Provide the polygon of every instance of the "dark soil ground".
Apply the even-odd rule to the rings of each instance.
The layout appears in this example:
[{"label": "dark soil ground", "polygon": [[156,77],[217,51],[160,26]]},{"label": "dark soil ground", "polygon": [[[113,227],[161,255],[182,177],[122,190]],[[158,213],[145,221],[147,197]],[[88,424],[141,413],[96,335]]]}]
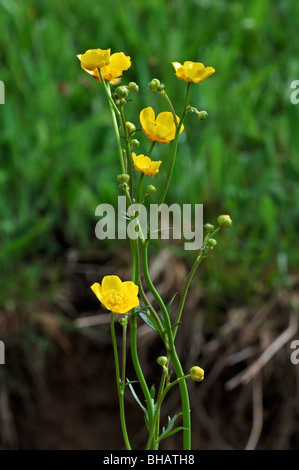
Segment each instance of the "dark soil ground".
[{"label": "dark soil ground", "polygon": [[[192,415],[192,449],[299,449],[299,365],[292,364],[290,359],[292,339],[298,339],[297,321],[298,315],[294,314],[295,288],[290,292],[278,291],[263,304],[256,308],[243,307],[222,309],[220,317],[225,319],[215,332],[206,324],[203,294],[194,285],[186,308],[193,313],[186,316],[178,334],[178,349],[185,370],[198,363],[206,372],[204,383],[189,382]],[[23,350],[8,350],[6,364],[10,364],[10,376],[2,378],[1,387],[0,419],[1,425],[0,442],[2,449],[88,449],[112,450],[124,448],[121,434],[111,341],[106,312],[99,307],[86,289],[93,279],[102,277],[102,268],[76,263],[68,273],[63,287],[64,301],[60,303],[61,314],[67,315],[76,328],[70,329],[61,323],[52,312],[39,316],[40,325],[51,339],[51,348],[32,366],[25,356],[20,360]],[[155,359],[163,352],[160,341],[152,330],[140,320],[139,339],[140,358],[148,383],[159,384],[160,371]],[[183,267],[168,252],[160,256],[160,265],[153,266],[153,276],[161,293],[169,292],[170,297],[177,288]],[[142,449],[147,439],[142,413],[128,390],[126,394],[126,406],[128,430],[133,449]],[[175,391],[170,393],[163,408],[162,424],[167,423],[167,417],[180,411],[179,394]],[[181,450],[181,437],[179,433],[161,442],[161,449]],[[134,381],[135,376],[128,359],[127,377]],[[120,334],[120,326],[116,323],[116,331]],[[96,324],[86,327],[87,322]],[[113,266],[114,273],[118,266]]]}]

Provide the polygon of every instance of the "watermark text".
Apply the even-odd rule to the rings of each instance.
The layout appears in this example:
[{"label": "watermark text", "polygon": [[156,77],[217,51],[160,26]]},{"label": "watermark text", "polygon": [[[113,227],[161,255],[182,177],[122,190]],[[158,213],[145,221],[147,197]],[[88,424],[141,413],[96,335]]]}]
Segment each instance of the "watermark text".
[{"label": "watermark text", "polygon": [[193,208],[189,203],[181,205],[174,203],[169,206],[164,203],[160,205],[151,203],[147,209],[143,204],[137,203],[131,204],[127,209],[125,196],[118,196],[118,202],[116,211],[113,205],[107,204],[102,204],[98,205],[95,211],[95,215],[102,218],[97,223],[95,229],[96,237],[101,240],[106,239],[126,239],[127,237],[132,240],[149,238],[154,239],[171,239],[179,240],[184,239],[184,249],[189,250],[199,250],[203,244],[203,204],[195,204]]},{"label": "watermark text", "polygon": [[293,82],[292,80],[290,87],[291,89],[295,89],[296,90],[292,92],[290,98],[292,104],[297,105],[299,102],[299,80],[294,80]]},{"label": "watermark text", "polygon": [[5,87],[4,82],[0,80],[0,104],[5,104]]},{"label": "watermark text", "polygon": [[0,340],[0,365],[6,364],[5,363],[5,347],[4,342]]},{"label": "watermark text", "polygon": [[290,359],[292,363],[292,364],[296,365],[299,364],[299,340],[293,340],[290,346],[292,350],[293,348],[294,350],[291,354]]}]

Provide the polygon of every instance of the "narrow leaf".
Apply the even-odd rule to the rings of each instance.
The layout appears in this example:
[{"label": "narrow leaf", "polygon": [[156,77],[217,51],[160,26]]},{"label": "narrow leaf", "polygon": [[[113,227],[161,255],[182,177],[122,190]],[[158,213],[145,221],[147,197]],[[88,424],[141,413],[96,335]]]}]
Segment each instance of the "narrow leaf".
[{"label": "narrow leaf", "polygon": [[162,432],[160,436],[160,439],[163,439],[166,435],[170,434],[169,433],[172,429],[174,425],[175,421],[179,415],[183,414],[181,413],[180,413],[171,418],[168,415],[168,424],[165,430],[165,427],[163,427]]},{"label": "narrow leaf", "polygon": [[162,433],[159,438],[159,441],[164,439],[182,430],[186,430],[187,429],[181,426],[179,427],[178,427],[169,432],[170,433],[164,434]]},{"label": "narrow leaf", "polygon": [[139,315],[148,326],[155,331],[158,332],[158,331],[156,327],[152,321],[146,314],[142,313],[139,314]]},{"label": "narrow leaf", "polygon": [[143,411],[145,415],[146,419],[148,419],[148,413],[146,409],[142,404],[139,399],[131,383],[128,383],[130,390],[133,396],[137,403]]},{"label": "narrow leaf", "polygon": [[177,294],[177,291],[173,296],[169,303],[168,303],[167,307],[166,307],[169,314],[170,316],[170,310],[173,302]]}]

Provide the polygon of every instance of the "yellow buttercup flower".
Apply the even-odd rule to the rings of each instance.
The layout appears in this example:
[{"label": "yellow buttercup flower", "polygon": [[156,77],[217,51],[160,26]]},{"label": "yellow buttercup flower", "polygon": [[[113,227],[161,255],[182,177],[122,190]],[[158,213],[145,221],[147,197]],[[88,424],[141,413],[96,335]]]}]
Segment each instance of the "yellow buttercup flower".
[{"label": "yellow buttercup flower", "polygon": [[81,67],[88,73],[101,83],[101,79],[99,71],[100,68],[103,77],[105,81],[108,81],[113,84],[117,84],[121,79],[123,71],[128,69],[131,65],[131,61],[129,56],[126,56],[123,52],[115,53],[110,56],[110,49],[103,51],[100,49],[87,50],[82,56],[81,54],[77,55],[81,63]]},{"label": "yellow buttercup flower", "polygon": [[198,83],[202,82],[203,80],[207,78],[215,72],[214,68],[209,66],[205,67],[202,63],[189,61],[185,61],[183,65],[178,62],[171,62],[175,70],[175,74],[178,78],[187,82],[191,82]]},{"label": "yellow buttercup flower", "polygon": [[[147,136],[151,141],[156,141],[160,143],[168,143],[174,139],[176,131],[176,125],[174,121],[174,118],[171,112],[161,112],[155,119],[155,112],[151,107],[147,107],[142,110],[140,114],[140,120],[143,130]],[[183,124],[180,129],[180,133],[183,131],[184,127]],[[176,116],[178,123],[179,121],[178,115]]]},{"label": "yellow buttercup flower", "polygon": [[138,286],[131,281],[122,282],[119,276],[111,275],[103,277],[102,284],[94,283],[91,288],[103,306],[108,310],[116,314],[123,314],[128,312],[139,305],[138,290]]},{"label": "yellow buttercup flower", "polygon": [[154,178],[154,176],[158,173],[160,165],[161,165],[162,161],[153,161],[148,157],[141,154],[137,156],[135,153],[132,153],[133,163],[134,161],[134,166],[136,170],[141,172]]}]

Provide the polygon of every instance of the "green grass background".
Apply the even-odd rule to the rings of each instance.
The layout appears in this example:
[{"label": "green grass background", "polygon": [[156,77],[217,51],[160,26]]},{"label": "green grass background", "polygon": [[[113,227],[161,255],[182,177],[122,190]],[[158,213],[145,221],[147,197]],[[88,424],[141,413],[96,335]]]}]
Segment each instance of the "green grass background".
[{"label": "green grass background", "polygon": [[[280,285],[288,283],[298,264],[299,138],[298,117],[299,107],[290,103],[291,82],[299,78],[298,3],[287,0],[216,1],[200,0],[146,0],[108,1],[48,0],[30,1],[2,0],[0,6],[0,78],[5,84],[5,105],[0,105],[0,232],[1,236],[0,257],[1,268],[0,303],[4,309],[35,299],[47,299],[53,283],[59,282],[60,269],[64,262],[61,247],[72,247],[82,252],[99,243],[94,236],[96,206],[102,202],[114,203],[119,190],[115,177],[119,172],[117,152],[108,108],[103,91],[97,82],[83,72],[75,55],[91,48],[111,48],[112,52],[123,51],[132,58],[132,65],[123,78],[124,85],[132,80],[139,84],[140,91],[127,108],[127,119],[137,124],[140,109],[151,104],[157,112],[166,109],[162,98],[148,90],[147,83],[155,76],[164,83],[178,113],[183,103],[185,84],[175,78],[171,61],[200,61],[215,68],[216,73],[200,85],[192,85],[190,104],[209,111],[209,119],[201,123],[190,114],[181,141],[168,202],[204,203],[205,222],[215,223],[219,213],[229,213],[234,221],[233,228],[220,234],[214,260],[202,267],[202,280],[211,299],[228,299],[237,303],[259,302],[261,292],[268,294]],[[159,146],[154,157],[167,159],[168,146]],[[148,142],[141,136],[141,153],[146,153]],[[158,188],[163,180],[162,170],[154,182]],[[183,255],[192,258],[192,252]]]}]

